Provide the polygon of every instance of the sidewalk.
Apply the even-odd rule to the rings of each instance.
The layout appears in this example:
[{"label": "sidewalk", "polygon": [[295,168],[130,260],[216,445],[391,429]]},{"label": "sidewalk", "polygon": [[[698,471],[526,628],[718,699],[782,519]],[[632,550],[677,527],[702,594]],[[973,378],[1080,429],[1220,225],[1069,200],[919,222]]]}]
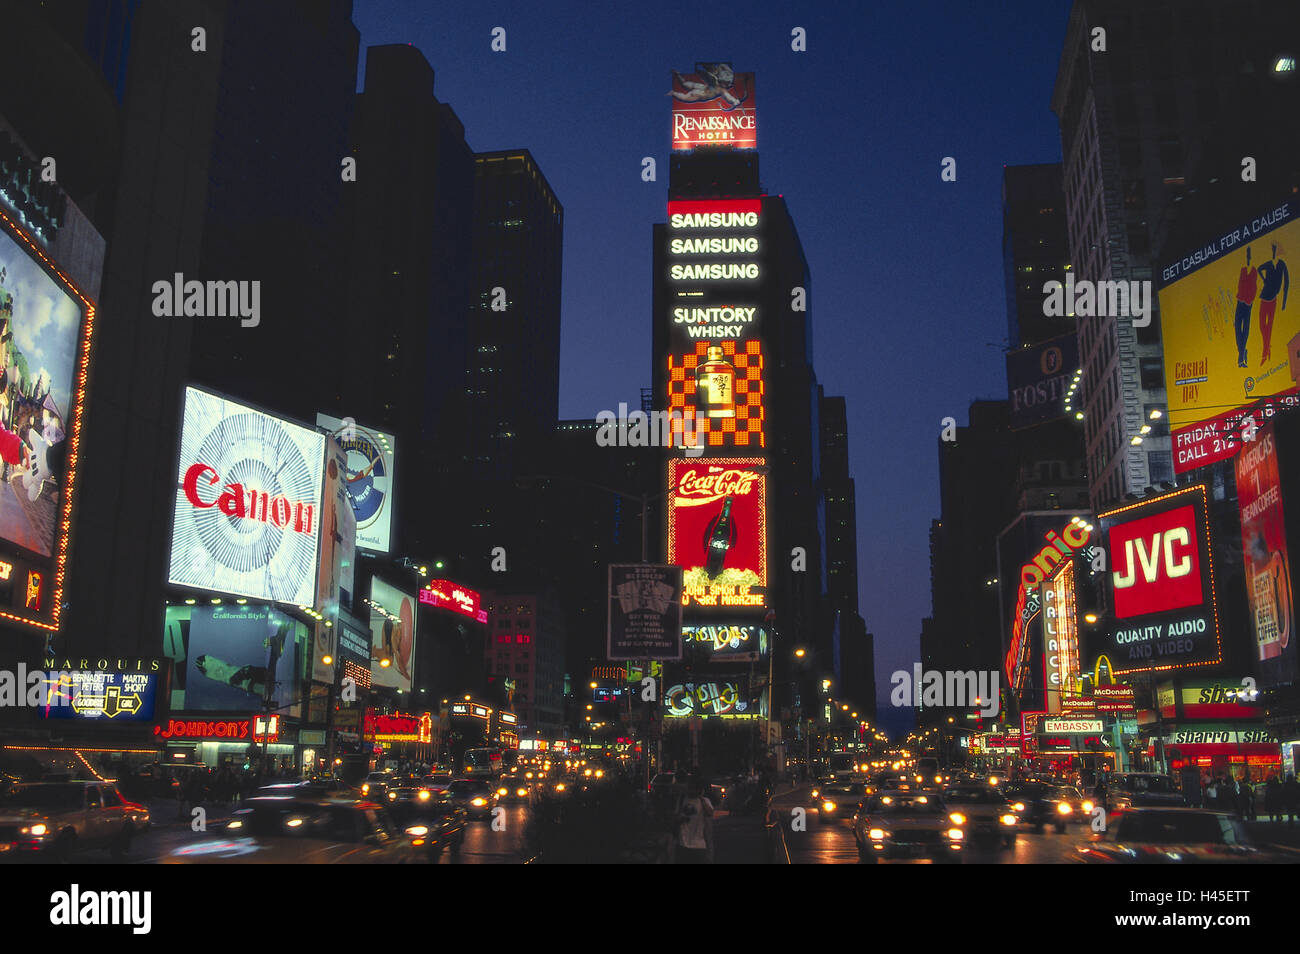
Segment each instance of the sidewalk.
[{"label": "sidewalk", "polygon": [[[771,805],[766,819],[760,816],[721,814],[714,821],[714,864],[761,864],[788,863],[788,855],[785,849],[781,810]],[[800,787],[781,782],[773,791],[773,801],[796,792]]]}]

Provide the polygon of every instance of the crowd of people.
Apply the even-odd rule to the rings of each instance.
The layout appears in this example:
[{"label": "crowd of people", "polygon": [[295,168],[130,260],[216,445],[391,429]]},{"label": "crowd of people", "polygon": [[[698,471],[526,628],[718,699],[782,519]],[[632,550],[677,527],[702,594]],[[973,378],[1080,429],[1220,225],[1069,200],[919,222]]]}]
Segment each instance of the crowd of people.
[{"label": "crowd of people", "polygon": [[1200,792],[1188,791],[1189,804],[1233,813],[1247,821],[1258,821],[1261,808],[1269,821],[1277,823],[1284,820],[1293,825],[1300,814],[1300,784],[1293,773],[1288,773],[1283,781],[1277,773],[1271,773],[1265,783],[1252,783],[1247,775],[1239,779],[1231,776],[1216,775],[1202,780]]}]

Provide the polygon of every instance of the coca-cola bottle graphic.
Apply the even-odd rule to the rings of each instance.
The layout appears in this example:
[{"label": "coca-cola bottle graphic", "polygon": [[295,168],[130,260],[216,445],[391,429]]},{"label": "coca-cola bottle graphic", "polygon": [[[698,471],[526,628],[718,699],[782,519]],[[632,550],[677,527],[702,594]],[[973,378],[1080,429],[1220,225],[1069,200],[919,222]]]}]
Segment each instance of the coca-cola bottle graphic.
[{"label": "coca-cola bottle graphic", "polygon": [[706,575],[713,579],[722,573],[728,550],[736,543],[737,530],[731,516],[732,496],[728,495],[718,516],[711,521],[706,528],[704,540],[706,551]]}]

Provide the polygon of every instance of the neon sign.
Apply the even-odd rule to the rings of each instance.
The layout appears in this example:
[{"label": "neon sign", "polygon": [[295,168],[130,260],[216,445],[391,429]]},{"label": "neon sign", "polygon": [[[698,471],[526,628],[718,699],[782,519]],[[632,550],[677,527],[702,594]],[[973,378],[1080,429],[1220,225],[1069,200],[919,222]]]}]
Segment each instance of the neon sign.
[{"label": "neon sign", "polygon": [[431,580],[419,593],[419,602],[437,608],[444,608],[474,619],[480,623],[487,623],[487,613],[480,606],[480,594],[476,591],[447,580]]}]

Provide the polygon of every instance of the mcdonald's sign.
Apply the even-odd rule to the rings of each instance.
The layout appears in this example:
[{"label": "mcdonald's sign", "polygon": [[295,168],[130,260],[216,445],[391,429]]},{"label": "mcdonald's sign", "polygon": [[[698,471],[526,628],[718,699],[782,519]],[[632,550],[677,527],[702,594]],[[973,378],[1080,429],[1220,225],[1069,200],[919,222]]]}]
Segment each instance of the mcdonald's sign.
[{"label": "mcdonald's sign", "polygon": [[1114,670],[1109,658],[1104,654],[1099,654],[1094,664],[1093,679],[1093,687],[1101,686],[1100,674],[1102,663],[1105,663],[1108,679],[1111,686],[1115,685]]}]

